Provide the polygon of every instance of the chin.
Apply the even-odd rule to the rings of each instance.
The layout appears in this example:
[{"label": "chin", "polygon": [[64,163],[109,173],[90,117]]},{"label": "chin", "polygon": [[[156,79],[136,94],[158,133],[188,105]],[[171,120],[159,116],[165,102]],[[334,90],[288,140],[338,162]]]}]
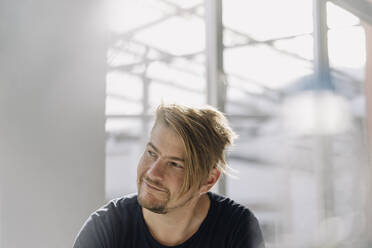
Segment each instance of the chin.
[{"label": "chin", "polygon": [[153,197],[149,196],[150,195],[144,196],[143,194],[139,193],[138,197],[137,195],[138,202],[140,205],[142,207],[152,212],[159,214],[165,214],[169,211],[166,210],[166,202],[164,202],[154,199],[149,199]]},{"label": "chin", "polygon": [[166,209],[162,208],[145,208],[148,210],[154,213],[163,215],[168,213],[168,211]]}]

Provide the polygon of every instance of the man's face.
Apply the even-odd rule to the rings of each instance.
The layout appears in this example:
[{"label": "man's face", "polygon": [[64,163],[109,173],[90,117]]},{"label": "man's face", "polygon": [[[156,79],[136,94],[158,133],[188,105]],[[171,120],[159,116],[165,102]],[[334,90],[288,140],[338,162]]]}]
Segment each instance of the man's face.
[{"label": "man's face", "polygon": [[164,214],[174,209],[184,206],[195,196],[199,194],[197,189],[190,190],[181,196],[180,193],[182,187],[185,174],[184,161],[184,150],[181,138],[172,129],[161,123],[157,123],[152,132],[150,139],[142,156],[138,164],[137,173],[138,200],[141,206],[151,211]]}]

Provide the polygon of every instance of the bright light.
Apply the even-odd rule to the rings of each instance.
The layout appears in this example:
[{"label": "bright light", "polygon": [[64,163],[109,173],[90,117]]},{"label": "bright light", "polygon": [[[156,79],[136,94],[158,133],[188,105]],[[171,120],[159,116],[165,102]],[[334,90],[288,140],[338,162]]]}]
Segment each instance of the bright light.
[{"label": "bright light", "polygon": [[125,1],[126,0],[108,0],[108,26],[110,30],[115,33],[121,33],[129,31],[140,26],[145,25],[150,22],[158,19],[162,17],[164,13],[161,12],[165,11],[160,7],[162,6],[159,1],[151,0]]},{"label": "bright light", "polygon": [[205,47],[205,24],[202,19],[190,16],[186,19],[183,17],[174,16],[158,24],[154,25],[151,29],[147,29],[135,35],[134,38],[144,43],[149,44],[168,52],[174,55],[180,55],[193,53],[203,51]]},{"label": "bright light", "polygon": [[282,109],[282,114],[284,127],[291,133],[298,135],[329,135],[343,133],[349,130],[352,124],[352,118],[349,103],[345,98],[327,91],[323,92],[315,92],[313,91],[300,94],[296,96],[288,98],[285,102]]},{"label": "bright light", "polygon": [[310,74],[313,72],[308,61],[299,61],[298,59],[287,56],[284,56],[279,52],[271,48],[264,45],[258,45],[256,46],[250,46],[231,49],[225,51],[224,56],[225,71],[229,74],[236,75],[240,75],[255,82],[258,82],[269,88],[276,89],[280,89],[285,87],[292,83],[295,80]]},{"label": "bright light", "polygon": [[328,40],[329,58],[331,66],[342,68],[362,68],[365,64],[366,60],[365,39],[365,33],[362,27],[350,27],[348,28],[330,30],[328,33]]},{"label": "bright light", "polygon": [[358,24],[360,22],[359,18],[358,18],[349,12],[333,4],[334,3],[327,2],[327,24],[329,28],[334,29],[332,28],[345,27],[350,27],[350,26]]},{"label": "bright light", "polygon": [[291,36],[295,34],[300,34],[312,32],[312,28],[313,24],[312,19],[312,1],[306,0],[261,0],[257,1],[241,0],[227,0],[228,4],[224,4],[224,9],[223,22],[225,26],[231,27],[258,40],[264,40],[281,37]]}]

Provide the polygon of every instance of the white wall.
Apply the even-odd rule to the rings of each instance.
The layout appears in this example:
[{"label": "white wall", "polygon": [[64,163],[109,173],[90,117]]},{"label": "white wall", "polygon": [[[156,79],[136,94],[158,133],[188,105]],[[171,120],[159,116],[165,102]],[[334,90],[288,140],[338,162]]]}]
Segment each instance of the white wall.
[{"label": "white wall", "polygon": [[42,0],[1,0],[0,5],[0,185],[0,248],[30,247],[35,248],[64,248],[71,247],[75,236],[89,213],[102,204],[104,200],[104,120],[106,36],[103,15],[102,1]]},{"label": "white wall", "polygon": [[[371,182],[372,180],[372,134],[372,69],[371,71],[372,65],[372,24],[363,23],[364,28],[366,33],[366,64],[365,68],[369,68],[366,71],[365,91],[366,97],[366,107],[367,113],[366,113],[368,136],[368,146],[369,166],[366,170],[364,177],[366,182]],[[372,205],[372,199],[371,195],[372,191],[372,182],[367,185],[366,195],[365,196],[366,200],[365,204],[366,224],[367,233],[369,242],[372,243],[372,213],[371,209]]]},{"label": "white wall", "polygon": [[140,142],[136,141],[122,141],[117,143],[111,139],[110,141],[106,143],[106,176],[105,185],[106,193],[105,191],[106,200],[108,200],[119,197],[122,197],[123,195],[137,192],[137,186],[136,182],[137,174],[137,166],[144,149],[144,145]]}]

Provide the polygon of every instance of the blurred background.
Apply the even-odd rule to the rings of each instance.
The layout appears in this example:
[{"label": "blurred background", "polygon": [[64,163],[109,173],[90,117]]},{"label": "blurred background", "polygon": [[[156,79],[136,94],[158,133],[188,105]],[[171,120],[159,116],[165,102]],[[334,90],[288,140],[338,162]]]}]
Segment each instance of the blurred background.
[{"label": "blurred background", "polygon": [[250,208],[259,219],[268,248],[314,247],[318,248],[343,247],[363,248],[372,247],[372,166],[370,159],[372,128],[372,0],[152,0],[60,1],[1,0],[0,5],[0,248],[31,247],[72,247],[75,236],[90,213],[111,199],[136,191],[136,167],[152,125],[154,108],[161,103],[179,103],[193,106],[212,105],[225,113],[239,138],[228,154],[229,165],[238,172],[225,178],[212,190],[228,196]]}]

